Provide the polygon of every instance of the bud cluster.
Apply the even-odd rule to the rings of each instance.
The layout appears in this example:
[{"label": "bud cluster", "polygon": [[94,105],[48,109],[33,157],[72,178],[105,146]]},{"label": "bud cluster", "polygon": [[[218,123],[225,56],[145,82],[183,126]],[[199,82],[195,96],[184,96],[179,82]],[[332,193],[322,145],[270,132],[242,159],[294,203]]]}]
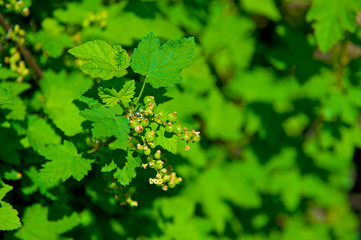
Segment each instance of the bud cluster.
[{"label": "bud cluster", "polygon": [[17,80],[18,81],[20,82],[23,81],[24,77],[28,75],[30,73],[29,69],[25,66],[25,62],[22,60],[21,59],[21,55],[19,51],[14,47],[12,47],[11,49],[10,47],[10,52],[11,56],[9,57],[5,57],[5,63],[6,63],[10,64],[10,68],[11,70],[16,72],[20,75]]},{"label": "bud cluster", "polygon": [[1,6],[5,5],[5,9],[6,7],[7,11],[11,11],[17,13],[21,13],[24,17],[28,16],[30,12],[28,7],[25,7],[24,1],[20,0],[0,0],[0,6]]},{"label": "bud cluster", "polygon": [[13,29],[9,29],[8,34],[7,32],[6,38],[9,39],[13,40],[13,41],[18,43],[19,45],[23,45],[25,42],[25,37],[26,33],[25,30],[21,29],[19,25],[15,25]]},{"label": "bud cluster", "polygon": [[88,12],[88,16],[83,22],[83,27],[94,26],[99,26],[103,28],[106,27],[107,23],[107,12],[105,11],[103,11],[99,13]]}]

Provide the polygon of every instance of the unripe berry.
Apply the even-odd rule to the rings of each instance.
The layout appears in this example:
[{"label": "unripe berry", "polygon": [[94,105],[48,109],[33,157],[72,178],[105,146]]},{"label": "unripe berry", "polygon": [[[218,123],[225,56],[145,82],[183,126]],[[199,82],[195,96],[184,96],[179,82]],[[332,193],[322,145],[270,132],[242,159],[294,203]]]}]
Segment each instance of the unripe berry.
[{"label": "unripe berry", "polygon": [[178,134],[182,134],[183,132],[182,126],[179,124],[178,123],[176,127],[175,125],[174,132],[174,133]]},{"label": "unripe berry", "polygon": [[196,143],[200,141],[200,136],[199,135],[196,135],[193,137],[193,141]]},{"label": "unripe berry", "polygon": [[189,145],[185,147],[185,151],[189,151],[190,150],[190,146]]},{"label": "unripe berry", "polygon": [[188,132],[185,132],[182,136],[183,140],[188,141],[192,140],[191,139],[191,137],[190,137]]},{"label": "unripe berry", "polygon": [[177,121],[177,113],[175,112],[171,113],[170,112],[167,116],[168,121],[173,122],[173,123]]},{"label": "unripe berry", "polygon": [[144,129],[143,126],[139,125],[138,124],[135,128],[135,130],[137,133],[141,133],[143,130]]},{"label": "unripe berry", "polygon": [[156,145],[152,142],[150,145],[150,146],[152,149],[156,147]]},{"label": "unripe berry", "polygon": [[172,123],[169,122],[167,126],[165,126],[165,131],[170,133],[174,132],[174,128],[172,124]]},{"label": "unripe berry", "polygon": [[154,154],[154,156],[156,159],[160,159],[161,155],[161,151],[160,150],[156,150],[158,151]]},{"label": "unripe berry", "polygon": [[129,123],[130,127],[134,129],[137,125],[137,122],[133,120],[130,120]]},{"label": "unripe berry", "polygon": [[147,148],[146,150],[144,146],[144,154],[146,155],[150,155],[151,151],[151,149]]},{"label": "unripe berry", "polygon": [[147,105],[148,105],[149,102],[154,102],[154,97],[152,96],[145,96],[143,100],[144,104]]},{"label": "unripe berry", "polygon": [[153,131],[147,131],[145,134],[145,139],[150,142],[153,142],[155,138],[155,132]]}]

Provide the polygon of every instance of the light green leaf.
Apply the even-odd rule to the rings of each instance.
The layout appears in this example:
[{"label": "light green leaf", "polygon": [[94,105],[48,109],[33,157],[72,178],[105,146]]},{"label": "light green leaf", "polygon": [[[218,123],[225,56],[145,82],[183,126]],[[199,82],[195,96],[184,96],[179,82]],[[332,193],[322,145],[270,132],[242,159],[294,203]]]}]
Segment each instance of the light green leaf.
[{"label": "light green leaf", "polygon": [[276,6],[274,0],[260,0],[256,1],[252,0],[241,0],[241,5],[245,10],[249,12],[258,14],[263,15],[273,20],[279,20],[281,16],[280,15],[279,11]]},{"label": "light green leaf", "polygon": [[21,227],[20,219],[19,219],[17,210],[13,209],[11,205],[5,202],[1,201],[0,202],[0,206],[1,204],[0,211],[0,230],[6,230],[8,231],[16,229]]},{"label": "light green leaf", "polygon": [[39,204],[36,204],[26,208],[24,215],[22,219],[23,223],[23,227],[15,233],[15,237],[25,240],[39,240],[37,239],[56,240],[61,239],[60,236],[62,234],[69,231],[78,225],[80,221],[78,214],[74,213],[69,216],[65,216],[61,219],[56,221],[48,221],[48,208],[44,207]]},{"label": "light green leaf", "polygon": [[125,107],[129,106],[128,102],[129,103],[133,97],[135,93],[135,84],[134,80],[126,81],[122,89],[118,92],[113,88],[112,89],[99,87],[98,92],[99,96],[103,102],[104,103],[108,106],[112,107],[118,103],[121,102]]},{"label": "light green leaf", "polygon": [[71,177],[72,177],[78,181],[82,180],[91,168],[91,164],[93,161],[88,159],[82,158],[77,152],[77,150],[73,143],[66,141],[65,140],[63,145],[50,145],[40,150],[40,154],[50,161],[45,163],[40,171],[39,178],[42,182],[45,182],[51,184],[57,183],[60,179],[64,181]]},{"label": "light green leaf", "polygon": [[167,135],[169,134],[165,132],[165,128],[163,127],[162,127],[156,132],[157,136],[157,137],[154,144],[159,145],[170,152],[176,154],[177,152],[178,140],[180,139],[174,134],[170,134],[170,136]]},{"label": "light green leaf", "polygon": [[94,137],[109,137],[113,135],[121,140],[123,139],[127,139],[130,128],[128,124],[130,122],[126,117],[116,116],[113,110],[108,108],[105,106],[98,106],[91,109],[87,109],[83,110],[80,114],[85,118],[93,122],[92,125],[93,126],[92,131]]},{"label": "light green leaf", "polygon": [[180,75],[181,69],[188,67],[193,63],[195,48],[194,38],[186,38],[176,41],[168,41],[160,47],[160,43],[154,33],[151,33],[144,37],[143,37],[137,48],[133,52],[131,66],[134,72],[138,73],[144,76],[146,76],[145,81],[150,83],[155,88],[171,86],[183,80],[183,79]]},{"label": "light green leaf", "polygon": [[101,78],[104,80],[108,80],[114,77],[121,77],[127,74],[126,68],[129,66],[130,58],[126,51],[119,46],[121,45],[116,45],[114,49],[111,45],[104,41],[98,40],[93,40],[95,41],[90,41],[73,48],[68,51],[76,57],[84,60],[88,60],[85,64],[81,66],[81,69],[88,73],[93,77]]},{"label": "light green leaf", "polygon": [[315,30],[315,35],[319,46],[321,51],[325,53],[329,51],[334,45],[344,38],[346,31],[354,33],[357,27],[356,15],[358,10],[361,11],[361,4],[359,1],[349,0],[314,0],[309,11],[307,15],[307,21],[314,23],[312,25]]},{"label": "light green leaf", "polygon": [[61,139],[55,132],[53,128],[43,119],[39,118],[38,117],[34,115],[30,115],[28,118],[28,127],[26,131],[26,134],[30,144],[33,148],[37,151],[45,146],[45,145],[50,144],[59,144]]},{"label": "light green leaf", "polygon": [[0,180],[0,230],[13,230],[18,228],[22,226],[18,217],[18,212],[14,209],[13,209],[11,205],[5,202],[1,201],[9,191],[10,191],[14,188],[12,186],[5,184]]}]

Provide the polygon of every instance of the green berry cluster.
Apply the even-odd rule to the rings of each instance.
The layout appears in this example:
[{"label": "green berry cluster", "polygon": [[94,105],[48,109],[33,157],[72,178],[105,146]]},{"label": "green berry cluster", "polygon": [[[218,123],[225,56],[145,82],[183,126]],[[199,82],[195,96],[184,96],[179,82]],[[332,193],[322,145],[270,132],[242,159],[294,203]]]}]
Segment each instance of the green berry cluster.
[{"label": "green berry cluster", "polygon": [[10,57],[6,57],[4,58],[5,62],[6,63],[10,64],[10,68],[11,70],[16,72],[20,75],[17,80],[18,82],[22,82],[25,76],[26,77],[30,72],[30,70],[26,67],[25,62],[21,60],[21,55],[19,51],[14,47],[12,47],[9,52],[11,55]]},{"label": "green berry cluster", "polygon": [[7,10],[8,11],[16,12],[17,13],[21,13],[24,17],[28,16],[30,12],[28,7],[25,7],[24,1],[20,0],[11,0],[3,1],[5,0],[0,0],[0,6],[6,5],[5,6],[5,7]]},{"label": "green berry cluster", "polygon": [[25,42],[25,37],[26,33],[25,30],[21,29],[19,25],[15,25],[13,29],[9,29],[8,34],[7,32],[6,38],[9,39],[13,40],[15,42],[19,43],[19,45],[23,45]]},{"label": "green berry cluster", "polygon": [[94,26],[99,26],[103,28],[106,27],[107,23],[107,12],[105,11],[103,11],[99,13],[88,12],[88,16],[83,22],[83,27]]},{"label": "green berry cluster", "polygon": [[[145,156],[148,161],[142,165],[145,169],[148,167],[154,169],[156,173],[155,177],[149,179],[149,183],[161,187],[164,191],[174,187],[182,181],[182,179],[176,175],[171,166],[167,162],[167,160],[162,151],[156,144],[157,133],[153,128],[156,126],[162,125],[165,127],[165,131],[171,134],[174,134],[188,143],[197,142],[200,140],[199,132],[191,131],[177,123],[177,115],[175,112],[167,114],[166,120],[164,118],[164,114],[161,112],[157,114],[155,113],[157,105],[154,96],[147,96],[143,98],[144,108],[135,112],[130,110],[127,116],[131,130],[131,135],[129,138],[129,146]],[[185,148],[186,152],[190,149],[189,145]]]}]

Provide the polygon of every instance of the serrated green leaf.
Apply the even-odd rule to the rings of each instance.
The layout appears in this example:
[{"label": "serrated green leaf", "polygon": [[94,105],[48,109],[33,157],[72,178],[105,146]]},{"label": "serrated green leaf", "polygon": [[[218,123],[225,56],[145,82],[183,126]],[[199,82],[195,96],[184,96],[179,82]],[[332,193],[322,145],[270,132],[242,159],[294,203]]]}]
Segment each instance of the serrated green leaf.
[{"label": "serrated green leaf", "polygon": [[160,146],[172,153],[177,153],[177,149],[178,143],[179,138],[174,134],[170,134],[166,132],[164,127],[160,127],[160,129],[156,132],[157,136],[155,142],[155,144]]},{"label": "serrated green leaf", "polygon": [[127,155],[125,164],[123,168],[119,168],[118,166],[113,160],[108,164],[102,167],[102,172],[110,172],[114,170],[116,170],[113,175],[116,180],[122,185],[125,186],[129,185],[132,180],[132,179],[136,177],[136,173],[135,169],[140,166],[141,160],[138,158],[134,158],[132,155],[133,152],[128,152],[128,155]]},{"label": "serrated green leaf", "polygon": [[126,81],[122,89],[118,92],[113,88],[112,89],[99,87],[98,92],[99,96],[103,102],[104,103],[108,106],[112,107],[118,103],[121,102],[125,107],[129,106],[128,102],[129,103],[133,97],[135,93],[135,84],[134,80]]},{"label": "serrated green leaf", "polygon": [[66,141],[65,140],[63,145],[50,145],[45,148],[40,149],[40,154],[50,161],[45,163],[42,169],[40,169],[39,179],[43,182],[50,184],[56,183],[60,180],[64,181],[71,177],[79,181],[83,179],[91,169],[91,164],[93,161],[88,159],[82,158],[77,152],[77,150],[73,143]]},{"label": "serrated green leaf", "polygon": [[1,204],[0,211],[0,230],[6,230],[8,231],[16,229],[21,227],[20,219],[19,219],[17,210],[13,209],[11,205],[5,202],[0,201],[0,206]]},{"label": "serrated green leaf", "polygon": [[273,20],[279,20],[281,16],[280,15],[279,11],[276,6],[274,0],[261,0],[257,1],[249,0],[242,0],[241,2],[242,8],[243,6],[245,10],[249,12],[258,14],[263,15]]},{"label": "serrated green leaf", "polygon": [[16,229],[20,227],[21,227],[20,219],[18,217],[18,212],[9,204],[5,202],[1,201],[9,191],[10,191],[14,188],[12,186],[5,184],[0,180],[0,231],[3,230],[7,230],[7,231]]},{"label": "serrated green leaf", "polygon": [[312,25],[315,30],[315,35],[319,46],[321,51],[325,53],[329,51],[336,43],[343,39],[346,31],[351,32],[355,32],[357,25],[356,14],[357,16],[357,10],[361,11],[361,6],[360,2],[352,0],[314,0],[309,11],[307,15],[307,20],[314,23]]},{"label": "serrated green leaf", "polygon": [[132,180],[132,179],[136,177],[136,173],[135,169],[140,166],[140,159],[137,159],[132,156],[132,152],[129,152],[127,157],[127,161],[122,169],[118,169],[115,173],[114,176],[118,181],[121,185],[125,186],[129,185]]},{"label": "serrated green leaf", "polygon": [[34,240],[39,239],[56,240],[61,239],[60,235],[72,229],[77,226],[81,222],[77,213],[73,213],[72,215],[63,217],[62,219],[55,221],[48,221],[48,208],[44,207],[39,204],[34,204],[34,205],[27,207],[24,214],[22,218],[23,223],[23,227],[15,233],[15,237],[25,240]]},{"label": "serrated green leaf", "polygon": [[31,85],[27,83],[11,82],[2,82],[2,89],[6,89],[8,98],[11,100],[7,103],[0,104],[0,108],[5,109],[11,111],[5,115],[7,119],[16,120],[24,120],[26,113],[26,106],[23,101],[18,95],[25,91],[31,87]]},{"label": "serrated green leaf", "polygon": [[105,106],[98,106],[91,109],[87,109],[83,110],[80,114],[85,118],[93,122],[92,125],[93,126],[92,131],[94,137],[109,137],[113,135],[121,140],[127,139],[130,128],[128,124],[130,122],[126,117],[116,116],[113,110],[108,108]]},{"label": "serrated green leaf", "polygon": [[76,57],[84,60],[88,60],[85,64],[81,66],[81,69],[88,73],[93,77],[98,77],[104,80],[108,80],[114,77],[121,77],[127,74],[126,68],[128,67],[130,62],[130,58],[124,49],[123,49],[117,44],[115,50],[111,45],[104,41],[98,40],[93,40],[95,41],[90,41],[73,48],[68,51]]},{"label": "serrated green leaf", "polygon": [[192,63],[194,58],[195,47],[194,38],[186,38],[176,41],[168,41],[160,47],[160,43],[153,32],[142,38],[142,39],[138,46],[133,52],[131,66],[134,72],[138,73],[144,76],[146,76],[145,81],[150,83],[155,88],[171,86],[183,80],[183,78],[179,75],[183,68],[189,67]]}]

